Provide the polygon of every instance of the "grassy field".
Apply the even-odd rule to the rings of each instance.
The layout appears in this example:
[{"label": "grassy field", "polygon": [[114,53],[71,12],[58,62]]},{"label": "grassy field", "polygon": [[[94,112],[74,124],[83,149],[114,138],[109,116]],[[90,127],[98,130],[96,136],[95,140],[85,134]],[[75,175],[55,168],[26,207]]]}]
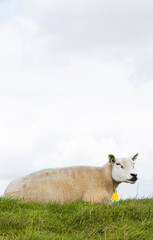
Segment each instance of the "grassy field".
[{"label": "grassy field", "polygon": [[0,198],[0,239],[36,240],[41,239],[57,239],[61,240],[76,239],[89,239],[126,240],[153,240],[153,198],[151,199],[127,200],[110,203],[106,205],[100,205],[90,204],[82,202],[78,202],[61,205],[57,204],[51,204],[27,203],[15,200]]}]

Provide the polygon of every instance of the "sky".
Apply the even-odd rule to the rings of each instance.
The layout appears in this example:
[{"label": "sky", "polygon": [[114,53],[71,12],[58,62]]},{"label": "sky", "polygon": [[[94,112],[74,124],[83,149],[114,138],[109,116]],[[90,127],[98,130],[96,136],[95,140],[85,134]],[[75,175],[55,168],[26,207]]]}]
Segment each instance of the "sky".
[{"label": "sky", "polygon": [[[128,157],[140,153],[136,163],[137,172],[144,189],[151,189],[145,192],[145,196],[152,194],[153,174],[153,112],[152,108],[153,96],[153,0],[147,0],[106,0],[72,0],[42,0],[21,0],[0,0],[0,147],[0,193],[2,193],[9,181],[17,177],[28,174],[39,169],[80,165],[102,166],[108,159],[108,154],[113,154],[117,157]],[[134,194],[139,191],[137,182]]]}]

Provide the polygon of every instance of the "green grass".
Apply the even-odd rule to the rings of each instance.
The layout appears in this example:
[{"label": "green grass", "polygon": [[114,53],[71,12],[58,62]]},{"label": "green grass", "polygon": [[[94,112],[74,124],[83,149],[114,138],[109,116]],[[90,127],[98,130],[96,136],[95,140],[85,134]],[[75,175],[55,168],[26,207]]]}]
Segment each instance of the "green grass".
[{"label": "green grass", "polygon": [[104,205],[89,204],[84,202],[77,202],[61,205],[55,203],[43,204],[32,202],[34,203],[27,203],[22,201],[0,198],[0,239],[36,240],[41,239],[57,239],[61,240],[84,239],[101,240],[99,239],[116,240],[153,240],[153,198],[149,199],[142,199],[122,200]]}]

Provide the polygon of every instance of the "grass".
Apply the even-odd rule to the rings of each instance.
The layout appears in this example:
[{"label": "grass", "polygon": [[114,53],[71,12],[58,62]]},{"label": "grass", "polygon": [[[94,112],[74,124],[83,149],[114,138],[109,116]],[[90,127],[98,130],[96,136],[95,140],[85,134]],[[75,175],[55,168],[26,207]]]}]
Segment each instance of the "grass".
[{"label": "grass", "polygon": [[73,240],[82,239],[82,240],[87,239],[98,240],[102,239],[111,240],[153,240],[153,198],[149,199],[136,199],[122,200],[104,205],[99,205],[82,202],[75,202],[62,205],[56,204],[57,203],[42,204],[34,202],[33,203],[29,203],[17,200],[8,199],[4,198],[0,198],[0,239],[32,240],[45,239]]}]

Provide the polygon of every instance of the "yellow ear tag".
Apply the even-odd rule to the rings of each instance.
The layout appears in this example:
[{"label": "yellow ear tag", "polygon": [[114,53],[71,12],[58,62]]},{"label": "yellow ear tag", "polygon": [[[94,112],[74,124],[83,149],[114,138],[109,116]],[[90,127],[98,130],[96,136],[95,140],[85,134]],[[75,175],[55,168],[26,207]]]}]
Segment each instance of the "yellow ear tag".
[{"label": "yellow ear tag", "polygon": [[116,201],[118,199],[118,195],[117,192],[113,192],[112,196],[111,197],[112,200]]}]

